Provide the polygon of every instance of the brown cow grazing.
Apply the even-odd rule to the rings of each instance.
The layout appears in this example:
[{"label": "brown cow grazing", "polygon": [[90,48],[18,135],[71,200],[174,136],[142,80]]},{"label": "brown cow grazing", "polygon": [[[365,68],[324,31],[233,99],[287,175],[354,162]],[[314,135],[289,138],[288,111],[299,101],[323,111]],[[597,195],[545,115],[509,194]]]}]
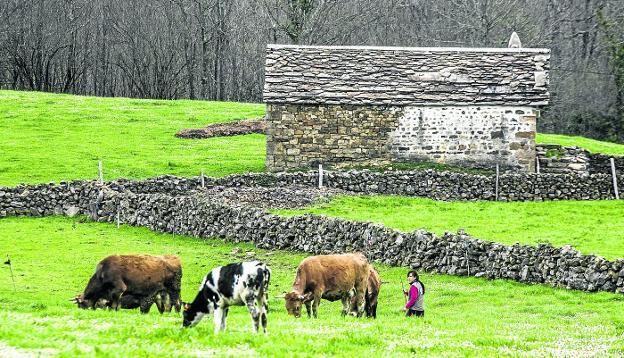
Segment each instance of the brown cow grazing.
[{"label": "brown cow grazing", "polygon": [[316,319],[318,306],[321,298],[331,301],[341,300],[343,304],[342,315],[349,314],[351,305],[351,297],[355,296],[355,313],[358,317],[362,315],[365,303],[364,299],[369,273],[369,265],[367,260],[361,253],[351,254],[315,256],[309,257],[303,260],[298,267],[296,276],[291,292],[284,295],[287,312],[296,317],[301,317],[301,307],[304,303],[309,318],[312,314]]},{"label": "brown cow grazing", "polygon": [[[365,305],[364,309],[367,317],[371,318],[376,318],[376,312],[378,300],[380,289],[382,283],[378,271],[371,265],[369,265],[370,273],[367,286],[365,298]],[[355,312],[355,306],[356,302],[354,297],[351,300],[352,312]]]},{"label": "brown cow grazing", "polygon": [[148,313],[153,302],[160,300],[159,311],[165,311],[167,305],[166,301],[172,302],[178,312],[181,306],[180,295],[182,271],[179,257],[175,255],[156,256],[146,255],[112,255],[102,260],[97,266],[85,289],[84,293],[73,299],[79,307],[85,309],[90,308],[94,309],[103,304],[115,310],[125,306],[129,308],[139,306],[142,313]]}]

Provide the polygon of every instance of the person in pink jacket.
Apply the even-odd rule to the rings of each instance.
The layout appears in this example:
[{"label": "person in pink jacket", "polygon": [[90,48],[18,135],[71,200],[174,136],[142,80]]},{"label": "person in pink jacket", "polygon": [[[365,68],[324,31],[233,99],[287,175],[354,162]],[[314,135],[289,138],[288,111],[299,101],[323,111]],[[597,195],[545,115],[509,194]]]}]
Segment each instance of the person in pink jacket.
[{"label": "person in pink jacket", "polygon": [[419,275],[413,270],[408,272],[407,277],[410,286],[408,291],[404,291],[404,295],[408,296],[408,300],[404,308],[405,314],[409,317],[413,316],[424,317],[424,302],[423,297],[425,293],[425,287],[423,283],[419,280]]}]

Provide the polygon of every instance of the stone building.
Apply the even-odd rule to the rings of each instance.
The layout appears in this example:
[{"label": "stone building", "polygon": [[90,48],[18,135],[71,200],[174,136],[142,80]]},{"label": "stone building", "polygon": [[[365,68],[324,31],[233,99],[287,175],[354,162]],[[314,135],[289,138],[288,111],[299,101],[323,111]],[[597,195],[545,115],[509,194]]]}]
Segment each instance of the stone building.
[{"label": "stone building", "polygon": [[319,163],[331,166],[341,166],[357,164],[386,164],[394,161],[409,162],[433,162],[492,168],[497,163],[504,168],[533,172],[535,167],[535,137],[538,108],[548,104],[549,50],[529,48],[410,48],[388,47],[344,47],[268,45],[266,57],[264,99],[267,105],[267,168],[274,171],[315,166]]}]

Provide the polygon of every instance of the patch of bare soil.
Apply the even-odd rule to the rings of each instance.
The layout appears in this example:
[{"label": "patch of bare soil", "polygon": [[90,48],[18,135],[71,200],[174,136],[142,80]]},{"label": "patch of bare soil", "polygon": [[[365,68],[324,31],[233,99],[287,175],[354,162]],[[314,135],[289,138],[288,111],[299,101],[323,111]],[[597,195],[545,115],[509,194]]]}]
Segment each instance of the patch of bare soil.
[{"label": "patch of bare soil", "polygon": [[208,138],[223,136],[230,136],[257,133],[265,133],[266,129],[266,121],[261,117],[250,120],[244,120],[227,123],[221,123],[209,125],[203,128],[189,129],[183,129],[176,133],[176,137],[193,139]]}]

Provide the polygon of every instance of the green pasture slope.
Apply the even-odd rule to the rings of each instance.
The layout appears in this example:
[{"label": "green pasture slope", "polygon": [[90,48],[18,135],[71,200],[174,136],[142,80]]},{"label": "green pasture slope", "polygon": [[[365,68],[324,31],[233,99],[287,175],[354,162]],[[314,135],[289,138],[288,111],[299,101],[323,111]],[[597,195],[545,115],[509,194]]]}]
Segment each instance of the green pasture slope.
[{"label": "green pasture slope", "polygon": [[[230,254],[235,245],[217,240],[205,240],[152,232],[147,229],[88,222],[75,218],[50,217],[46,218],[5,218],[0,220],[0,253],[11,255],[16,284],[14,291],[8,266],[0,267],[0,355],[121,356],[363,356],[407,356],[412,354],[450,356],[585,355],[616,356],[624,354],[624,295],[605,293],[588,293],[506,281],[424,274],[422,278],[426,285],[426,317],[422,319],[405,319],[399,310],[404,302],[400,292],[399,279],[404,277],[406,269],[378,266],[383,281],[377,320],[340,316],[341,303],[322,301],[318,319],[296,318],[287,315],[282,300],[274,296],[290,288],[297,264],[305,255],[286,252],[268,252],[237,244],[243,251],[238,257]],[[269,335],[251,334],[251,318],[244,307],[234,307],[230,312],[227,332],[214,337],[212,320],[209,316],[192,329],[182,329],[180,314],[159,315],[155,309],[147,315],[141,315],[138,310],[104,311],[79,310],[67,300],[84,288],[98,261],[107,255],[115,253],[175,253],[181,255],[184,269],[182,297],[186,300],[192,300],[204,274],[212,267],[245,258],[247,251],[254,251],[256,257],[268,263],[273,271],[270,293]]]},{"label": "green pasture slope", "polygon": [[575,146],[587,149],[588,150],[593,153],[600,153],[617,156],[624,156],[624,145],[622,144],[611,143],[578,136],[570,136],[554,134],[544,134],[538,133],[536,139],[536,143],[547,144],[558,144],[564,146]]},{"label": "green pasture slope", "polygon": [[103,160],[105,180],[122,177],[133,178],[146,178],[166,174],[186,176],[197,176],[204,168],[206,175],[221,176],[233,173],[264,170],[265,144],[264,136],[259,134],[225,138],[194,140],[175,138],[174,134],[180,129],[200,127],[213,123],[256,117],[264,115],[264,105],[254,104],[179,100],[175,101],[151,100],[139,100],[124,98],[102,98],[32,92],[0,91],[0,186],[12,186],[23,182],[30,183],[79,179],[92,179],[97,177],[99,160]]},{"label": "green pasture slope", "polygon": [[610,259],[624,258],[624,200],[586,201],[510,202],[446,202],[427,199],[392,196],[360,196],[356,197],[342,196],[326,203],[299,210],[274,210],[280,215],[301,215],[307,213],[340,217],[353,220],[377,222],[402,231],[410,231],[422,229],[442,235],[445,231],[455,232],[460,229],[477,238],[508,244],[520,243],[527,244],[551,243],[555,246],[571,245],[585,254],[595,254]]}]

